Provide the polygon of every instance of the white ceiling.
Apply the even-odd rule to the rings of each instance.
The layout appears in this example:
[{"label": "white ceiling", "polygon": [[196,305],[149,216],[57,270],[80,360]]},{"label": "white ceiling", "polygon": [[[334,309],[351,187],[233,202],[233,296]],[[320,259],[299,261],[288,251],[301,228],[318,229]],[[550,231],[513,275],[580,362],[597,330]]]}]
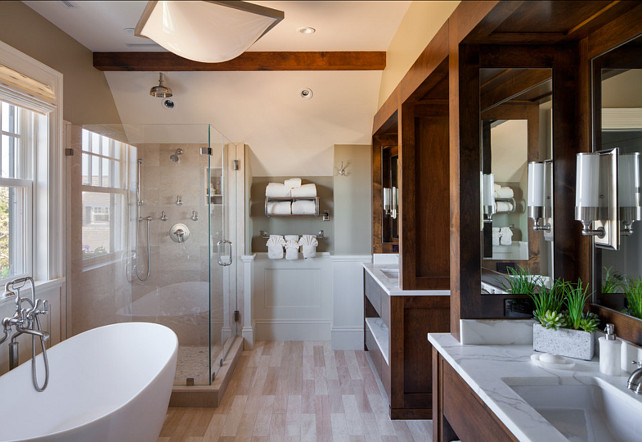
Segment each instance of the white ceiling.
[{"label": "white ceiling", "polygon": [[[334,144],[370,144],[373,117],[376,111],[382,71],[268,72],[166,72],[166,84],[173,90],[174,110],[163,109],[160,99],[151,97],[147,92],[158,81],[158,72],[105,72],[106,77],[122,122],[128,124],[179,124],[210,123],[230,140],[248,144],[252,151],[252,171],[255,176],[280,175],[333,175],[332,153]],[[250,50],[263,51],[339,51],[344,50],[367,51],[386,51],[411,1],[257,1],[253,2],[284,11],[286,18],[254,45]],[[74,8],[70,8],[60,1],[25,1],[26,4],[92,51],[140,51],[163,50],[157,46],[149,46],[149,40],[131,35],[123,29],[135,27],[146,1],[72,1]],[[300,100],[299,93],[302,88],[312,88],[314,95],[311,100]],[[318,31],[310,36],[301,34],[296,30],[302,26],[312,26]],[[145,44],[132,47],[126,44]]]}]

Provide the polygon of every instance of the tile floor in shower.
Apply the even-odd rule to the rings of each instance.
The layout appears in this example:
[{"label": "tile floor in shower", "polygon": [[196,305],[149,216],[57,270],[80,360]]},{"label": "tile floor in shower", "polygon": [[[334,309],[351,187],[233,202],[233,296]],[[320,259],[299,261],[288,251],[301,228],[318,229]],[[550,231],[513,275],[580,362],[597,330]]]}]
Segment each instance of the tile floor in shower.
[{"label": "tile floor in shower", "polygon": [[[194,385],[209,385],[208,375],[210,371],[210,366],[208,363],[208,346],[179,346],[178,350],[177,365],[174,385],[186,385],[186,378],[194,378]],[[222,350],[222,346],[217,345],[212,347],[212,362],[211,366],[219,362],[219,356]]]}]

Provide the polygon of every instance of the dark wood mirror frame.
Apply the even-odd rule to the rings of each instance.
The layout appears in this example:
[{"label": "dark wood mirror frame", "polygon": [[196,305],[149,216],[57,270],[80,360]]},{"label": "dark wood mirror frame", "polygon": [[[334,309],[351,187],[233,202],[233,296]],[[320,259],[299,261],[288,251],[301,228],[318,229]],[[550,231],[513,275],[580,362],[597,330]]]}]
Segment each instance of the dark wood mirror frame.
[{"label": "dark wood mirror frame", "polygon": [[[636,27],[630,28],[629,32],[618,39],[612,39],[611,46],[601,53],[593,54],[599,49],[590,44],[590,39],[588,46],[590,57],[586,62],[590,65],[591,87],[591,99],[592,105],[590,111],[593,123],[589,122],[590,128],[592,150],[599,150],[602,144],[601,137],[602,117],[601,113],[602,105],[601,89],[602,79],[601,72],[603,68],[638,69],[642,69],[642,46],[618,50],[623,45],[633,40],[642,38],[642,27],[639,23]],[[618,335],[624,339],[642,345],[642,320],[629,316],[599,304],[593,303],[590,308],[595,312],[606,322],[614,323]],[[601,273],[594,270],[601,268],[601,253],[599,249],[592,249],[590,269],[592,280],[592,290],[600,290],[601,284]],[[637,35],[631,35],[631,31],[636,31]],[[600,49],[604,49],[601,44]]]}]

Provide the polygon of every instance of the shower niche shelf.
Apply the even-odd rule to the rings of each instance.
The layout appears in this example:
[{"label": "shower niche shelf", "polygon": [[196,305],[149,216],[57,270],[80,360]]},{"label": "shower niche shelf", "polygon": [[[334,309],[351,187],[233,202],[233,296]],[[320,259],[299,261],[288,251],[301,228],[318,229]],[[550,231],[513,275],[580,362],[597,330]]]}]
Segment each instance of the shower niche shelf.
[{"label": "shower niche shelf", "polygon": [[[222,168],[209,168],[209,174],[207,168],[205,173],[206,185],[206,195],[205,204],[219,205],[223,205],[223,199]],[[207,181],[209,176],[209,183]]]}]

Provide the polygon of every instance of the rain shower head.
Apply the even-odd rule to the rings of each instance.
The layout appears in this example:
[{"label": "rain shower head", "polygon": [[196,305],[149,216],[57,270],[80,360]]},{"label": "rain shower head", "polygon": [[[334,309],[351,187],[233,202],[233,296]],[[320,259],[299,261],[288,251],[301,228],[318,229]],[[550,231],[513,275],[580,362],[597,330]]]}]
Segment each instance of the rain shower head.
[{"label": "rain shower head", "polygon": [[161,98],[168,98],[173,95],[171,90],[163,84],[163,74],[159,73],[159,86],[153,86],[150,90],[150,95],[154,97]]},{"label": "rain shower head", "polygon": [[179,149],[176,149],[175,153],[170,155],[170,160],[173,162],[178,162],[179,160],[179,156],[183,154],[183,149],[181,148],[177,148]]}]

